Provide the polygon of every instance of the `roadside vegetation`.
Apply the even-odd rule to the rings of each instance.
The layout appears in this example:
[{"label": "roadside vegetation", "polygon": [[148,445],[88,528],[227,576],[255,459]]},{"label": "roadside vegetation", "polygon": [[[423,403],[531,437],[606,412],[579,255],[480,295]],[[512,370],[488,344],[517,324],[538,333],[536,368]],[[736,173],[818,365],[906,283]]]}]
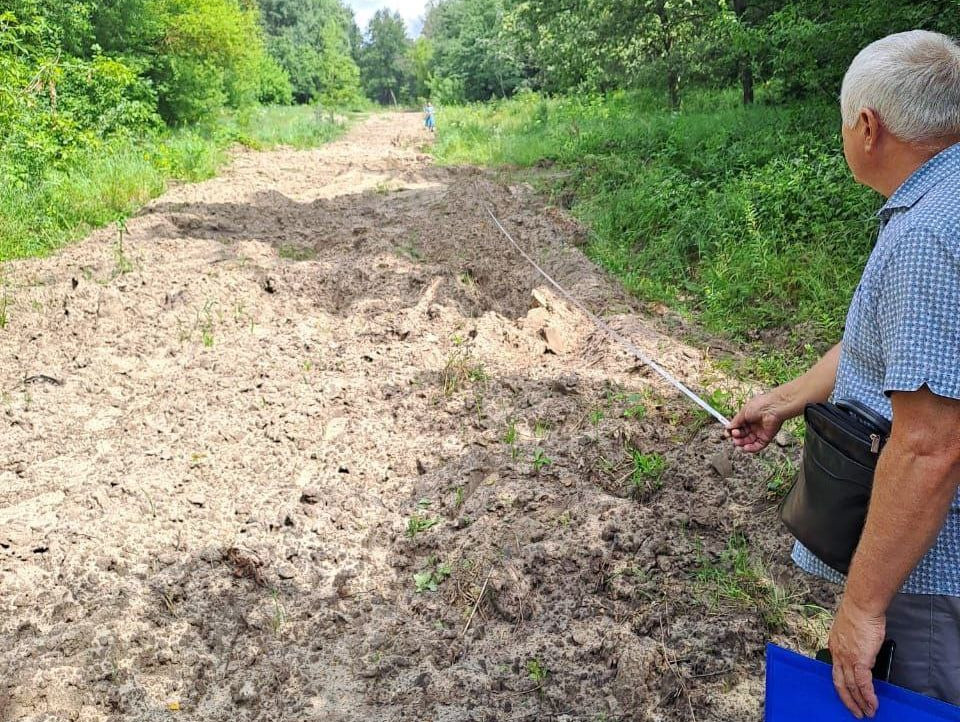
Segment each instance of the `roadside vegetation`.
[{"label": "roadside vegetation", "polygon": [[[534,177],[591,229],[585,247],[587,254],[617,275],[629,290],[646,300],[667,303],[712,331],[743,341],[764,340],[777,345],[795,362],[840,335],[845,309],[873,240],[876,198],[849,178],[840,147],[838,111],[827,103],[740,107],[736,91],[692,94],[689,111],[671,112],[667,98],[641,92],[550,98],[529,92],[509,100],[445,109],[435,152],[443,162],[537,169]],[[794,363],[781,363],[753,369],[769,379],[792,373]]]},{"label": "roadside vegetation", "polygon": [[227,158],[227,149],[236,142],[258,150],[281,144],[299,147],[310,147],[331,140],[343,131],[345,123],[318,117],[316,110],[308,105],[287,107],[261,107],[247,112],[230,114],[201,126],[173,129],[135,139],[124,139],[97,145],[89,150],[76,152],[67,163],[55,164],[26,183],[5,183],[0,186],[0,261],[43,254],[85,234],[88,230],[122,220],[152,198],[161,194],[170,180],[197,181],[213,176]]},{"label": "roadside vegetation", "polygon": [[[237,0],[11,0],[0,14],[0,261],[45,253],[93,228],[120,221],[147,200],[161,193],[170,179],[192,181],[211,176],[226,158],[226,149],[235,142],[258,148],[279,144],[307,147],[333,139],[343,128],[343,117],[331,109],[363,106],[357,67],[351,58],[349,32],[353,18],[334,0],[326,0],[329,7],[343,12],[326,15],[324,29],[310,26],[323,41],[302,32],[301,43],[323,50],[291,66],[281,26],[297,18],[280,19],[254,3]],[[323,76],[322,86],[304,86],[303,75]],[[324,105],[281,106],[295,100]]]},{"label": "roadside vegetation", "polygon": [[845,68],[863,45],[892,32],[920,27],[956,35],[960,30],[957,0],[893,4],[875,0],[835,2],[744,0],[656,0],[587,0],[572,6],[559,0],[442,0],[429,8],[421,41],[433,71],[425,83],[438,107],[436,152],[443,163],[471,163],[521,171],[587,225],[586,253],[616,275],[640,299],[672,307],[696,328],[733,341],[748,360],[737,362],[736,373],[772,384],[792,376],[840,336],[845,310],[874,238],[879,197],[853,182],[842,156],[837,98]]}]

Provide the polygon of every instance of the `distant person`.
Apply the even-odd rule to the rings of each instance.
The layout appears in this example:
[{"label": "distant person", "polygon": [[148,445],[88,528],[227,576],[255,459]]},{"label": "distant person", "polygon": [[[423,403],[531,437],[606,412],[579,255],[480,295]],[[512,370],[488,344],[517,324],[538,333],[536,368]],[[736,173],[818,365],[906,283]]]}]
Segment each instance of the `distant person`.
[{"label": "distant person", "polygon": [[[872,43],[855,57],[844,78],[840,97],[844,154],[854,178],[888,198],[878,213],[881,230],[849,308],[842,340],[802,377],[748,401],[731,422],[729,432],[736,447],[754,454],[769,444],[786,419],[802,414],[807,403],[854,400],[893,422],[890,435],[877,460],[866,521],[846,578],[798,542],[792,559],[805,571],[846,586],[830,632],[834,687],[854,717],[873,717],[878,707],[870,673],[885,636],[896,642],[890,681],[929,696],[960,705],[960,313],[960,46],[945,35],[924,31],[897,33]],[[824,446],[810,447],[811,454],[835,453]]]},{"label": "distant person", "polygon": [[432,102],[428,102],[424,109],[425,114],[424,123],[425,127],[431,132],[435,132],[435,110]]}]

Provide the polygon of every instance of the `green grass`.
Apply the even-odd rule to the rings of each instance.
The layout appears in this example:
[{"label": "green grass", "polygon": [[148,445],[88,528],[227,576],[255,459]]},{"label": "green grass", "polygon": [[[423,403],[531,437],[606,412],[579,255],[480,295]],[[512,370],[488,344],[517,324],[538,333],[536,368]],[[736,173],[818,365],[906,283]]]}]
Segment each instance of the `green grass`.
[{"label": "green grass", "polygon": [[631,470],[629,477],[629,483],[636,497],[643,499],[651,493],[658,490],[662,487],[662,477],[666,467],[666,459],[658,453],[644,453],[636,449],[629,450]]},{"label": "green grass", "polygon": [[329,141],[342,131],[343,125],[317,116],[311,107],[264,107],[240,116],[226,116],[209,127],[179,129],[154,137],[118,141],[89,150],[61,168],[52,168],[36,181],[26,184],[0,183],[0,261],[48,253],[96,228],[112,223],[131,214],[146,202],[164,191],[168,180],[196,181],[211,177],[226,160],[228,147],[235,141],[263,149],[278,144],[308,147]]},{"label": "green grass", "polygon": [[784,106],[739,107],[732,92],[691,93],[683,112],[673,114],[654,93],[618,93],[605,97],[565,97],[549,99],[531,93],[505,101],[442,110],[435,151],[441,164],[471,163],[501,167],[542,169],[536,175],[559,204],[567,206],[592,229],[585,247],[587,254],[619,277],[628,289],[645,300],[665,302],[714,333],[777,351],[756,370],[775,381],[840,337],[845,310],[872,243],[878,197],[853,182],[842,158],[839,113],[832,105],[813,102]]},{"label": "green grass", "polygon": [[291,244],[283,244],[279,246],[278,255],[282,258],[295,261],[306,261],[315,259],[317,255],[316,249],[308,247]]},{"label": "green grass", "polygon": [[405,533],[410,539],[414,539],[418,534],[426,531],[439,523],[439,519],[428,517],[425,513],[415,512],[408,520]]},{"label": "green grass", "polygon": [[550,459],[542,449],[536,449],[532,458],[532,463],[535,473],[539,473],[543,468],[552,464],[552,459]]},{"label": "green grass", "polygon": [[729,539],[726,547],[715,562],[699,548],[697,555],[697,568],[694,574],[695,579],[705,593],[711,606],[719,608],[727,604],[756,611],[767,627],[773,631],[780,631],[785,628],[787,613],[793,601],[787,591],[771,579],[763,565],[750,551],[748,542],[741,534],[735,533]]},{"label": "green grass", "polygon": [[526,665],[528,676],[533,682],[541,684],[546,681],[549,676],[549,671],[542,661],[537,658],[533,658],[528,660]]},{"label": "green grass", "polygon": [[233,125],[239,141],[256,148],[267,148],[282,145],[302,149],[316,147],[334,139],[341,133],[347,117],[339,113],[334,113],[332,118],[327,112],[315,106],[303,106],[262,106],[236,117]]}]

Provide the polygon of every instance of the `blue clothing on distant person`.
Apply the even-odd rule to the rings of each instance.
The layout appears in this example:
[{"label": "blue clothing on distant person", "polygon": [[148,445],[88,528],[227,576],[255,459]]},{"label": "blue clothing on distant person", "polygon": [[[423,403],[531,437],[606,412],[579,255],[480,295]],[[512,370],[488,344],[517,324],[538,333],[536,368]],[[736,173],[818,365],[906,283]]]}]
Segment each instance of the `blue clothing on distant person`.
[{"label": "blue clothing on distant person", "polygon": [[[947,148],[924,164],[898,188],[879,212],[881,230],[848,311],[833,399],[853,399],[861,402],[890,419],[893,414],[890,393],[914,391],[926,386],[936,395],[960,400],[960,143]],[[960,597],[960,490],[937,539],[903,584],[901,593]],[[805,571],[840,584],[844,577],[826,565],[798,542],[792,559]]]},{"label": "blue clothing on distant person", "polygon": [[424,123],[426,128],[433,130],[435,127],[434,112],[434,108],[432,104],[428,104],[424,110],[425,114],[425,118]]}]

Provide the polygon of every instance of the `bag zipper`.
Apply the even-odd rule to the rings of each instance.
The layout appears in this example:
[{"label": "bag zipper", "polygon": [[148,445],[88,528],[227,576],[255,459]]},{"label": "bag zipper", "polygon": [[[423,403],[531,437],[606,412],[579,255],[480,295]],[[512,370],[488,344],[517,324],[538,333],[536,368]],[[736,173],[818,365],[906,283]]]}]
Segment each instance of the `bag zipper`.
[{"label": "bag zipper", "polygon": [[881,438],[879,434],[873,433],[870,436],[871,444],[870,449],[871,453],[878,454],[880,451]]}]

